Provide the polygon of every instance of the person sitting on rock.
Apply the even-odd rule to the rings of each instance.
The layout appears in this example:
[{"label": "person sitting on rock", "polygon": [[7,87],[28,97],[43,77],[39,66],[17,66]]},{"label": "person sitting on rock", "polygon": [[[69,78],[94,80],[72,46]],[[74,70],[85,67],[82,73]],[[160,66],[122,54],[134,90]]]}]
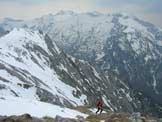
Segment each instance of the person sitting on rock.
[{"label": "person sitting on rock", "polygon": [[102,100],[100,100],[96,103],[98,104],[96,105],[98,109],[96,112],[96,115],[99,111],[100,113],[101,114],[103,110],[102,106],[103,108],[103,104]]}]

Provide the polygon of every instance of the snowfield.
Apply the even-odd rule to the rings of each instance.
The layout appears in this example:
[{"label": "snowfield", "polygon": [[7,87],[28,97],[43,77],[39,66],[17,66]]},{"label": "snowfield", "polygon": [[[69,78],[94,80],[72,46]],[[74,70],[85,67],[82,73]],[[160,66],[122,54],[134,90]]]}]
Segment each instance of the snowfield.
[{"label": "snowfield", "polygon": [[86,117],[89,115],[84,114],[74,110],[66,108],[64,108],[54,105],[47,103],[42,102],[34,100],[24,99],[17,97],[18,98],[9,96],[11,97],[6,96],[4,99],[4,97],[0,97],[0,115],[9,115],[7,116],[14,115],[21,115],[27,113],[33,116],[38,117],[42,117],[46,116],[55,117],[57,115],[64,117],[72,118],[76,118],[77,115],[84,116],[82,117]]}]

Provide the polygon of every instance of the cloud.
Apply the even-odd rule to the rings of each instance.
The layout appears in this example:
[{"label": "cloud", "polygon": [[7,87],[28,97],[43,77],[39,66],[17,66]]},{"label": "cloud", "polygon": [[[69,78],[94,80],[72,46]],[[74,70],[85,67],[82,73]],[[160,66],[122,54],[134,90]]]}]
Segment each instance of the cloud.
[{"label": "cloud", "polygon": [[[83,0],[69,0],[68,2],[65,0],[50,0],[47,2],[43,4],[38,3],[40,4],[23,5],[17,2],[9,2],[10,0],[5,1],[7,2],[2,2],[0,5],[0,17],[12,17],[22,19],[29,19],[41,16],[45,14],[54,13],[61,10],[72,10],[78,12],[82,11],[83,12],[90,11],[94,11],[94,7],[91,2]],[[18,1],[20,0],[16,0]]]},{"label": "cloud", "polygon": [[149,21],[161,26],[162,28],[162,22],[159,21],[160,18],[162,18],[162,0],[149,0],[149,3],[148,0],[0,0],[0,18],[7,17],[11,17],[21,19],[29,19],[41,16],[45,14],[54,13],[60,10],[72,10],[78,12],[97,11],[105,13],[124,12],[134,15],[138,17],[139,15],[141,18],[145,18]]},{"label": "cloud", "polygon": [[53,0],[1,0],[0,2],[3,3],[14,3],[22,5],[27,5],[40,4],[46,3],[51,1],[55,1]]},{"label": "cloud", "polygon": [[140,19],[142,19],[146,21],[148,21],[152,23],[157,26],[162,28],[162,20],[161,22],[162,18],[162,15],[157,13],[156,15],[156,13],[152,13],[151,15],[151,13],[147,14],[146,13],[144,14],[142,13],[137,16],[140,17]]},{"label": "cloud", "polygon": [[151,13],[157,13],[162,14],[162,1],[158,1],[160,2],[153,2],[148,5],[145,10],[145,12],[153,14]]}]

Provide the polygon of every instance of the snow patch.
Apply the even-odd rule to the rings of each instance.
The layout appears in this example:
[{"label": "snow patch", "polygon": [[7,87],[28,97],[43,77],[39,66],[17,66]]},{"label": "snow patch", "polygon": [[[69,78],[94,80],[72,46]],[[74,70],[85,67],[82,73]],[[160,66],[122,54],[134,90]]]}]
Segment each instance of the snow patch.
[{"label": "snow patch", "polygon": [[146,55],[144,59],[145,59],[146,63],[149,59],[153,59],[152,58],[150,55]]},{"label": "snow patch", "polygon": [[98,78],[101,79],[98,72],[92,67],[94,75]]},{"label": "snow patch", "polygon": [[111,103],[110,100],[107,100],[106,96],[104,96],[102,97],[104,104],[105,104],[112,110],[110,111],[114,111],[115,110],[111,107]]},{"label": "snow patch", "polygon": [[60,64],[59,68],[62,70],[66,71],[67,72],[68,72],[67,68],[62,64]]},{"label": "snow patch", "polygon": [[105,55],[105,53],[103,52],[99,53],[97,53],[97,56],[95,60],[97,61],[98,60],[104,57]]},{"label": "snow patch", "polygon": [[81,115],[79,116],[87,117],[87,115],[71,109],[59,107],[59,106],[54,105],[47,103],[42,102],[33,100],[24,99],[12,97],[7,97],[6,95],[5,99],[0,99],[0,115],[8,115],[6,116],[15,115],[21,115],[27,113],[33,115],[31,116],[42,117],[46,116],[55,117],[57,115],[64,117],[72,118],[76,118],[76,116]]},{"label": "snow patch", "polygon": [[133,99],[130,97],[130,93],[126,93],[126,97],[127,97],[129,102],[132,102]]}]

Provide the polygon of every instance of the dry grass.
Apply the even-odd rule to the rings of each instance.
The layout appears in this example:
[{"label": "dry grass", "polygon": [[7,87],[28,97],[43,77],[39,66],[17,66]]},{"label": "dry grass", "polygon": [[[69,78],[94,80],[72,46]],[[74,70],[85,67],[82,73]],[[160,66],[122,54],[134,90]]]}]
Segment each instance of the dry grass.
[{"label": "dry grass", "polygon": [[110,117],[112,113],[103,113],[101,114],[95,115],[91,115],[86,118],[86,121],[93,122],[100,122],[101,120],[105,120]]},{"label": "dry grass", "polygon": [[45,122],[55,122],[55,118],[50,117],[46,116],[42,118]]},{"label": "dry grass", "polygon": [[88,106],[79,106],[75,108],[74,109],[82,113],[88,114],[88,115],[93,113],[89,110],[91,108]]},{"label": "dry grass", "polygon": [[131,122],[130,118],[129,120],[130,115],[128,114],[121,114],[117,113],[116,114],[112,114],[112,115],[108,117],[110,118],[107,118],[105,122]]}]

